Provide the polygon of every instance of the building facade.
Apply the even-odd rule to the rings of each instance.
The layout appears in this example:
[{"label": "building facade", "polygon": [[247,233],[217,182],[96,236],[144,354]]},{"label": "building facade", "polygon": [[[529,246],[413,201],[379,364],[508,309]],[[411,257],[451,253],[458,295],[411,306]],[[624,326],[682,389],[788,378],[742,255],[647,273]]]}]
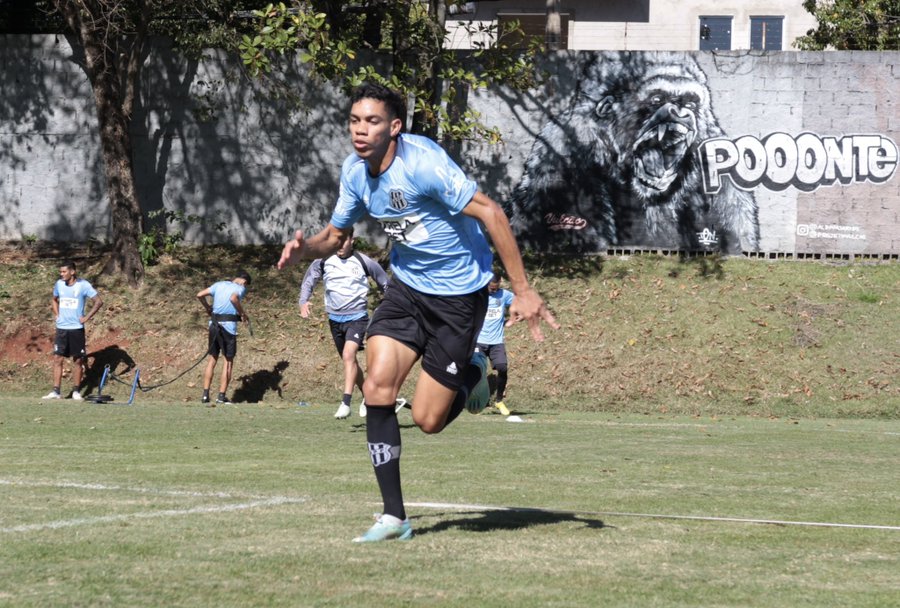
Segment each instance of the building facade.
[{"label": "building facade", "polygon": [[[804,9],[800,0],[608,0],[601,2],[590,0],[560,0],[562,48],[573,50],[621,50],[634,51],[655,50],[678,51],[713,50],[794,50],[793,41],[817,25],[814,17]],[[511,20],[517,20],[527,33],[543,35],[546,22],[546,0],[503,0],[470,2],[447,18],[447,29],[451,45],[456,48],[470,48],[484,41],[484,28]]]}]

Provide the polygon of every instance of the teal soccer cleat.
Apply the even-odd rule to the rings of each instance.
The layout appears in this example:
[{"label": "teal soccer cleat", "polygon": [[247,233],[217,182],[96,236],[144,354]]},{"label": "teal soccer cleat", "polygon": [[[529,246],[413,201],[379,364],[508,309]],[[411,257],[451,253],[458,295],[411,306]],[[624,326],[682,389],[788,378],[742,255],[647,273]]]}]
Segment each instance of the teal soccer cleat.
[{"label": "teal soccer cleat", "polygon": [[387,515],[378,515],[376,518],[376,523],[372,526],[362,535],[353,539],[353,542],[359,543],[368,542],[375,542],[387,540],[408,540],[412,538],[413,532],[409,520],[400,520],[395,517]]},{"label": "teal soccer cleat", "polygon": [[478,382],[471,391],[466,402],[465,407],[470,413],[477,414],[481,413],[487,406],[490,400],[490,391],[487,374],[488,359],[482,352],[475,352],[470,362],[480,369],[481,376]]}]

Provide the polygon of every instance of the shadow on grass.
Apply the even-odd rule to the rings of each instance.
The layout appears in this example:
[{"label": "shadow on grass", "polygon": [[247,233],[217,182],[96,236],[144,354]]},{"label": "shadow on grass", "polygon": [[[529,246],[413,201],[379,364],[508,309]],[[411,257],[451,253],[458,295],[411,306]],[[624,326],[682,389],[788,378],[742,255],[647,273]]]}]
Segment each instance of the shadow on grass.
[{"label": "shadow on grass", "polygon": [[282,389],[283,373],[289,365],[288,361],[283,360],[276,363],[272,370],[260,370],[238,378],[239,385],[235,390],[231,400],[236,403],[257,403],[262,401],[267,391],[275,391],[279,398],[283,398]]},{"label": "shadow on grass", "polygon": [[[105,367],[109,367],[111,374],[123,375],[133,370],[136,364],[127,351],[116,345],[110,345],[100,350],[87,354],[88,363],[82,386],[82,394],[88,394],[100,384]],[[107,384],[112,380],[108,377]]]},{"label": "shadow on grass", "polygon": [[499,530],[518,530],[540,525],[551,525],[566,522],[582,522],[586,528],[597,529],[610,528],[602,520],[590,518],[572,512],[554,511],[539,509],[510,507],[506,509],[478,511],[439,513],[414,516],[410,519],[419,519],[427,517],[440,517],[441,521],[429,527],[415,527],[415,534],[420,536],[426,534],[442,532],[453,528],[472,532],[489,532]]}]

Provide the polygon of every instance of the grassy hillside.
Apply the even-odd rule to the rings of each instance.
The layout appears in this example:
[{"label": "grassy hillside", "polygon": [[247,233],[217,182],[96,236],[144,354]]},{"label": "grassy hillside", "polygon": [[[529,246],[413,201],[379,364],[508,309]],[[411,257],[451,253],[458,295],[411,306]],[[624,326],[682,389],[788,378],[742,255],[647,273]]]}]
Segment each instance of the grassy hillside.
[{"label": "grassy hillside", "polygon": [[[528,258],[532,281],[545,296],[563,327],[540,344],[532,342],[524,325],[507,330],[510,373],[508,404],[519,412],[554,409],[619,412],[810,417],[895,417],[900,415],[900,264],[873,265],[731,259],[634,256],[626,258]],[[285,404],[302,400],[337,404],[342,374],[321,305],[321,285],[315,296],[314,320],[301,320],[296,308],[297,290],[306,264],[281,272],[274,269],[279,247],[185,249],[149,268],[144,286],[134,290],[109,277],[98,276],[99,258],[87,251],[72,252],[23,247],[4,249],[0,278],[0,306],[5,322],[0,331],[0,391],[11,394],[43,394],[49,386],[52,330],[50,295],[60,261],[68,255],[79,261],[80,274],[101,289],[106,306],[87,333],[92,364],[88,387],[95,386],[105,364],[129,381],[128,363],[140,368],[143,386],[170,381],[204,356],[206,318],[193,294],[242,267],[253,273],[253,286],[246,302],[255,337],[242,333],[232,386],[237,401]],[[153,398],[189,403],[199,399],[200,367],[152,392]],[[127,398],[125,386],[110,384],[105,391]]]}]

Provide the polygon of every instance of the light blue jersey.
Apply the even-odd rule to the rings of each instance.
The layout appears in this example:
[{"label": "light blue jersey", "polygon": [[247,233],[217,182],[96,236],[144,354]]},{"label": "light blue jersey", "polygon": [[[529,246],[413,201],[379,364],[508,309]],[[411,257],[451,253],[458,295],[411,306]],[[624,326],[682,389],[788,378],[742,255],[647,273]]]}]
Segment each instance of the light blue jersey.
[{"label": "light blue jersey", "polygon": [[72,286],[68,285],[61,279],[56,281],[53,291],[54,297],[58,298],[58,305],[59,313],[56,320],[56,327],[62,330],[80,329],[84,327],[80,320],[84,313],[85,299],[96,297],[98,293],[89,282],[83,279],[76,279]]},{"label": "light blue jersey", "polygon": [[514,297],[512,293],[504,289],[498,289],[495,293],[489,294],[487,311],[482,328],[477,340],[478,344],[494,345],[504,343],[505,335],[505,309],[512,304]]},{"label": "light blue jersey", "polygon": [[331,218],[331,224],[338,228],[349,228],[366,213],[377,220],[393,242],[390,259],[394,276],[407,285],[423,293],[434,295],[460,295],[474,292],[486,285],[492,278],[492,255],[481,224],[460,212],[471,201],[476,191],[476,186],[437,144],[422,136],[402,134],[397,139],[396,155],[388,169],[377,177],[370,176],[366,162],[355,154],[348,157],[342,167],[339,198]]},{"label": "light blue jersey", "polygon": [[[246,292],[246,288],[232,281],[220,281],[213,284],[209,289],[213,298],[212,309],[212,314],[222,314],[235,315],[239,314],[236,308],[231,301],[231,296],[236,293],[240,302],[242,301]],[[223,321],[219,323],[222,329],[233,335],[237,335],[237,322],[233,321]]]}]

